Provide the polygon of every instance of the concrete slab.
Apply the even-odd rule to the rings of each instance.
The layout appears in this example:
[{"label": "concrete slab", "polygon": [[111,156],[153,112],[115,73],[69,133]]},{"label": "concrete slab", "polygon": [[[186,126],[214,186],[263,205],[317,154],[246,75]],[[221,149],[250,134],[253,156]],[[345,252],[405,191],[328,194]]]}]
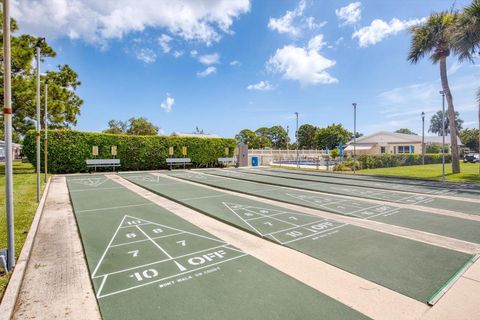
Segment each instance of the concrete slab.
[{"label": "concrete slab", "polygon": [[17,302],[13,319],[84,319],[92,320],[101,318],[88,274],[83,251],[70,202],[65,177],[56,176],[52,178],[51,185],[30,258]]}]

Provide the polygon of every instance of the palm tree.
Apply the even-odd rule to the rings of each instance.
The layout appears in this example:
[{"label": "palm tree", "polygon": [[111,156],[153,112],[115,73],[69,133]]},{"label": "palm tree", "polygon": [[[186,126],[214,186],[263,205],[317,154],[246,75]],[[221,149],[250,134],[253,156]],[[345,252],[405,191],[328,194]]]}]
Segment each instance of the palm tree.
[{"label": "palm tree", "polygon": [[460,173],[460,166],[457,133],[455,122],[455,112],[453,103],[453,99],[448,82],[446,61],[453,48],[451,35],[454,29],[458,18],[458,13],[441,12],[439,13],[434,13],[429,17],[425,23],[415,26],[411,28],[412,38],[410,51],[407,59],[412,63],[416,64],[423,58],[428,55],[433,64],[439,63],[441,83],[448,105],[447,111],[449,122],[451,142],[452,164],[452,173]]},{"label": "palm tree", "polygon": [[468,5],[459,16],[456,23],[455,30],[452,34],[452,38],[453,48],[456,54],[458,54],[460,60],[469,60],[473,62],[472,57],[475,53],[480,51],[480,0],[474,0],[469,7]]}]

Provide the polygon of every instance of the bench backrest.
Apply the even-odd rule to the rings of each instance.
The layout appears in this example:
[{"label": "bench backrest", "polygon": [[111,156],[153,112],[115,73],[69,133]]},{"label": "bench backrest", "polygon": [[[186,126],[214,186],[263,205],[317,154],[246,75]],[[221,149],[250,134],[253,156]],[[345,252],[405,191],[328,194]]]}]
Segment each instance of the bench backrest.
[{"label": "bench backrest", "polygon": [[87,165],[113,165],[120,164],[120,159],[87,159],[86,162]]},{"label": "bench backrest", "polygon": [[189,158],[166,158],[166,162],[169,163],[190,163],[191,161],[191,159]]},{"label": "bench backrest", "polygon": [[225,157],[221,158],[218,158],[218,162],[235,162],[237,159],[234,157]]}]

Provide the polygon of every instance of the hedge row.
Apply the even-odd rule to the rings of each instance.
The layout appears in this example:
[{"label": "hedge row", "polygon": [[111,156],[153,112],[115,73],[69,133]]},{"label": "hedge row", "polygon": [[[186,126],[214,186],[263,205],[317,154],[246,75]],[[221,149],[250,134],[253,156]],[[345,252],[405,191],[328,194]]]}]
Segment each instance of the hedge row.
[{"label": "hedge row", "polygon": [[[418,165],[422,164],[422,154],[380,154],[378,155],[362,155],[357,158],[359,162],[362,169],[370,169],[377,168],[394,167],[403,166]],[[425,164],[433,164],[442,163],[442,154],[425,154]],[[451,155],[446,153],[445,158],[445,162],[447,163],[451,162]]]},{"label": "hedge row", "polygon": [[[181,157],[182,145],[187,147],[187,157],[191,158],[194,167],[201,167],[218,166],[217,159],[225,156],[225,148],[229,148],[229,157],[233,156],[236,143],[235,139],[217,138],[207,138],[160,136],[144,136],[122,135],[83,132],[68,130],[48,130],[48,137],[48,170],[52,173],[71,173],[88,171],[84,160],[93,158],[92,151],[92,146],[98,146],[99,152],[98,158],[111,158],[111,146],[117,146],[117,157],[121,162],[120,170],[126,171],[143,170],[153,170],[167,168],[166,159],[168,155],[169,147],[174,147],[174,157]],[[29,131],[24,138],[23,151],[32,164],[36,166],[36,150],[35,131]],[[44,135],[42,131],[41,138],[42,149],[41,156],[41,167],[43,171],[43,139]]]}]

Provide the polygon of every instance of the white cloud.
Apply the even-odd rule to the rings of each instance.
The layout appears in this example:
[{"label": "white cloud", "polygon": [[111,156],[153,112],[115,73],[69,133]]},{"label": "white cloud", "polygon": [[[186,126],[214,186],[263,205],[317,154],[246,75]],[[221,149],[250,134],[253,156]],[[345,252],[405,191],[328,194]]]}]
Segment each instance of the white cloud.
[{"label": "white cloud", "polygon": [[231,66],[239,66],[240,64],[241,63],[237,60],[234,60],[229,63]]},{"label": "white cloud", "polygon": [[205,77],[210,76],[208,75],[212,74],[216,73],[217,70],[216,67],[210,66],[204,70],[200,72],[197,73],[197,76],[202,78]]},{"label": "white cloud", "polygon": [[184,55],[185,52],[184,51],[180,51],[176,50],[173,52],[173,56],[176,58],[178,58]]},{"label": "white cloud", "polygon": [[311,16],[305,19],[305,22],[308,28],[309,29],[311,30],[324,27],[328,22],[327,21],[323,21],[318,23],[315,22],[315,18]]},{"label": "white cloud", "polygon": [[316,36],[309,40],[308,45],[309,46],[307,46],[309,50],[318,51],[327,43],[323,42],[323,34],[320,34]]},{"label": "white cloud", "polygon": [[246,86],[248,90],[253,90],[264,91],[273,90],[274,88],[274,87],[270,82],[266,81],[261,81],[256,84]]},{"label": "white cloud", "polygon": [[285,46],[276,50],[275,54],[267,61],[267,68],[269,71],[282,74],[282,79],[294,80],[298,81],[302,84],[329,84],[339,82],[325,70],[335,65],[335,61],[327,59],[319,53],[319,49],[324,45],[322,41],[323,35],[318,35],[309,41],[307,48],[297,47],[290,45]]},{"label": "white cloud", "polygon": [[158,39],[158,42],[164,53],[166,53],[170,52],[171,48],[169,44],[169,42],[173,40],[173,38],[166,34],[162,34]]},{"label": "white cloud", "polygon": [[168,92],[166,95],[166,99],[161,103],[160,107],[166,112],[171,112],[172,110],[172,108],[175,102],[175,100],[173,97],[172,98]]},{"label": "white cloud", "polygon": [[143,61],[144,63],[149,64],[154,63],[156,60],[157,56],[154,51],[148,48],[139,48],[134,51],[135,57],[139,60]]},{"label": "white cloud", "polygon": [[193,40],[208,44],[219,41],[223,33],[229,33],[234,20],[250,10],[250,0],[193,0],[171,1],[143,0],[134,1],[128,0],[104,0],[100,1],[92,0],[17,0],[12,2],[12,14],[22,27],[22,32],[45,36],[52,38],[64,36],[74,39],[82,39],[91,43],[103,43],[108,39],[121,38],[128,33],[142,31],[148,28],[165,28],[173,35],[180,37],[186,40]]},{"label": "white cloud", "polygon": [[362,28],[353,33],[352,39],[358,38],[360,47],[368,47],[369,45],[373,45],[381,41],[387,37],[391,35],[395,35],[404,30],[408,28],[421,23],[425,21],[425,18],[420,19],[400,20],[394,17],[390,22],[386,22],[382,20],[378,19],[374,20],[370,25]]},{"label": "white cloud", "polygon": [[300,33],[299,27],[294,26],[294,19],[298,17],[302,16],[306,6],[305,0],[301,0],[296,8],[292,11],[287,11],[284,16],[276,19],[271,17],[269,20],[268,26],[271,30],[275,30],[280,33],[287,33],[295,36]]},{"label": "white cloud", "polygon": [[453,64],[452,64],[448,70],[448,75],[452,75],[456,73],[462,66],[462,65],[459,61],[455,60]]},{"label": "white cloud", "polygon": [[353,2],[346,6],[335,10],[335,13],[340,20],[342,21],[342,24],[351,25],[357,23],[361,18],[361,3],[359,2]]},{"label": "white cloud", "polygon": [[199,56],[198,58],[199,62],[205,65],[218,64],[219,62],[220,56],[218,53],[214,53],[212,54],[208,54]]},{"label": "white cloud", "polygon": [[198,51],[196,50],[192,50],[191,49],[190,54],[192,57],[196,57],[198,55]]}]

